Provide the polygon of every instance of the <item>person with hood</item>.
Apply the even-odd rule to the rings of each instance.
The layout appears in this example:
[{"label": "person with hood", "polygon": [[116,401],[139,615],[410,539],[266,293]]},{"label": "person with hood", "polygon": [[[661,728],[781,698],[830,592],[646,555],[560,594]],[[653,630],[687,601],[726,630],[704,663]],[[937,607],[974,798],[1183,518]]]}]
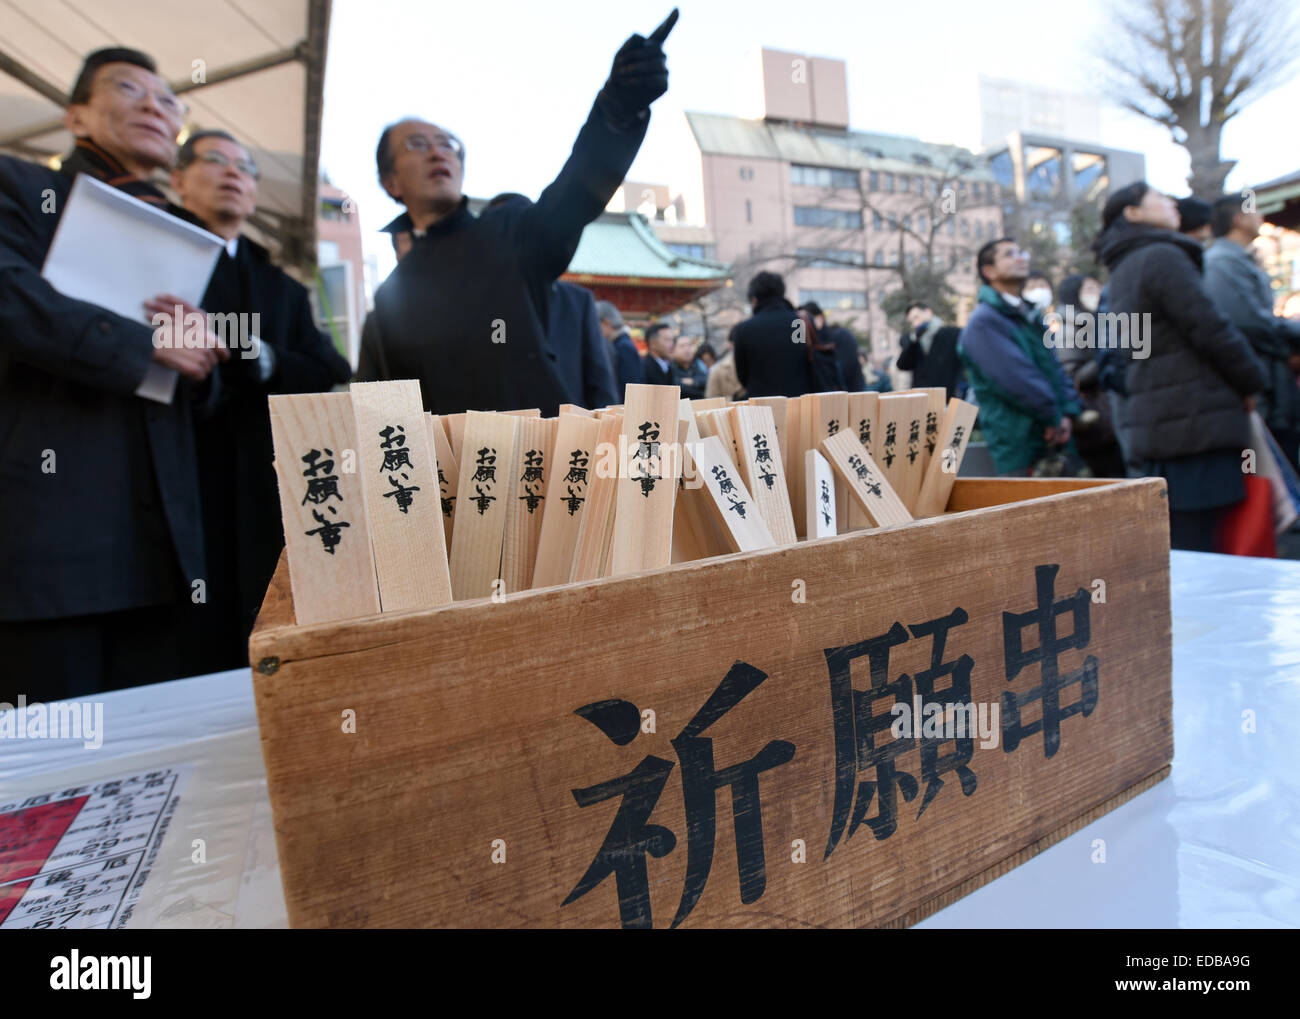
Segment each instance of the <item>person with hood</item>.
[{"label": "person with hood", "polygon": [[[1075,428],[1075,445],[1094,477],[1124,478],[1126,474],[1124,458],[1114,430],[1111,402],[1099,384],[1100,364],[1093,355],[1093,347],[1070,344],[1058,347],[1060,361],[1079,393],[1082,411]],[[1073,274],[1061,281],[1058,293],[1057,310],[1062,320],[1063,332],[1072,328],[1073,337],[1096,336],[1096,316],[1102,288],[1097,279],[1086,274]]]},{"label": "person with hood", "polygon": [[1107,290],[1109,314],[1150,316],[1150,332],[1132,346],[1123,377],[1127,398],[1120,404],[1118,425],[1129,457],[1142,465],[1144,475],[1166,478],[1169,494],[1171,547],[1213,552],[1219,523],[1226,512],[1246,498],[1241,453],[1250,443],[1248,416],[1256,394],[1266,386],[1266,373],[1247,341],[1216,308],[1205,289],[1201,275],[1203,250],[1196,241],[1179,233],[1180,218],[1174,202],[1141,180],[1116,191],[1104,205],[1098,252],[1109,273]]},{"label": "person with hood", "polygon": [[958,350],[980,407],[979,421],[999,475],[1027,476],[1042,459],[1069,447],[1074,421],[1081,409],[1075,389],[1046,341],[1047,330],[1042,317],[1019,296],[1028,274],[1028,255],[1009,236],[987,242],[977,253],[976,268],[980,283],[977,306],[960,335]]}]

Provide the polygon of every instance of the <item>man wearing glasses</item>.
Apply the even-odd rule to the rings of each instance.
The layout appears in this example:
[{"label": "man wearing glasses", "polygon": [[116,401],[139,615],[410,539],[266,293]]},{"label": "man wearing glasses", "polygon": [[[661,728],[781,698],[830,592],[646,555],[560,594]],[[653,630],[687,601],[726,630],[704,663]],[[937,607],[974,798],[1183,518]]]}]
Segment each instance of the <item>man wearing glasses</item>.
[{"label": "man wearing glasses", "polygon": [[246,149],[225,131],[205,130],[192,133],[180,149],[170,181],[188,218],[227,241],[201,305],[215,317],[231,357],[212,374],[215,385],[208,413],[196,415],[195,427],[207,566],[205,599],[188,608],[187,672],[204,673],[246,666],[248,636],[284,544],[267,401],[268,394],[320,392],[348,380],[352,367],[314,323],[307,290],[271,262],[267,250],[240,233],[257,205],[259,170]]},{"label": "man wearing glasses", "polygon": [[[63,296],[41,279],[41,269],[75,174],[84,172],[151,204],[166,205],[150,175],[172,165],[185,110],[145,54],[121,48],[97,51],[86,58],[64,116],[77,144],[59,171],[0,156],[0,663],[0,701],[51,699],[176,677],[181,659],[173,621],[205,574],[191,403],[226,350],[156,347],[143,311],[139,320],[123,318],[100,307]],[[176,370],[182,379],[171,404],[156,403],[133,395],[152,362]],[[159,305],[175,304],[170,295],[158,295]]]},{"label": "man wearing glasses", "polygon": [[550,284],[566,270],[585,226],[600,214],[629,169],[647,129],[650,104],[667,90],[667,70],[662,45],[678,16],[675,10],[647,39],[635,34],[624,44],[562,171],[535,203],[520,199],[488,206],[478,218],[469,211],[462,187],[466,151],[458,138],[446,129],[422,120],[406,120],[386,128],[378,142],[378,175],[388,194],[407,208],[387,230],[411,233],[412,247],[375,295],[375,305],[365,325],[357,373],[358,380],[419,379],[427,409],[437,413],[535,408],[553,416],[562,402],[583,403],[584,393],[572,392],[547,336]]},{"label": "man wearing glasses", "polygon": [[1004,237],[984,244],[977,252],[978,304],[960,335],[957,351],[968,372],[979,406],[979,421],[998,475],[1025,476],[1048,454],[1069,445],[1074,420],[1081,408],[1077,391],[1044,338],[1048,333],[1041,316],[1020,294],[1029,272],[1028,255],[1013,239]]}]

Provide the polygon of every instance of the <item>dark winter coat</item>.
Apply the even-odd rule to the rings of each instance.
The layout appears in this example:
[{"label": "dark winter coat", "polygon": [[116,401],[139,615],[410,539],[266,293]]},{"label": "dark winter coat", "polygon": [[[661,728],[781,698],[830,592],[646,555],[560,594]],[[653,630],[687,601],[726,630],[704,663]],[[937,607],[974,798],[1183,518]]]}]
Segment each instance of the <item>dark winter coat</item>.
[{"label": "dark winter coat", "polygon": [[366,321],[357,371],[358,380],[419,379],[426,410],[441,414],[473,410],[507,410],[539,408],[544,416],[556,415],[560,403],[583,403],[583,393],[572,391],[547,334],[551,283],[567,269],[585,226],[597,217],[624,179],[644,136],[648,119],[619,130],[595,104],[563,169],[535,204],[522,199],[489,206],[476,218],[466,202],[418,237],[405,213],[391,226],[412,231],[412,248],[375,294],[375,306]]},{"label": "dark winter coat", "polygon": [[1258,409],[1269,428],[1279,431],[1300,431],[1300,393],[1296,373],[1287,365],[1287,358],[1300,352],[1300,322],[1275,316],[1273,312],[1273,294],[1267,275],[1256,264],[1246,249],[1226,238],[1218,238],[1204,254],[1205,288],[1216,307],[1249,341],[1264,365],[1269,379],[1261,393]]},{"label": "dark winter coat", "polygon": [[944,387],[950,400],[957,395],[957,388],[961,377],[962,367],[957,351],[961,328],[945,326],[936,318],[932,318],[919,337],[913,333],[904,334],[900,339],[900,352],[896,363],[899,370],[912,372],[912,385],[917,388]]},{"label": "dark winter coat", "polygon": [[998,473],[1020,472],[1030,467],[1050,450],[1043,436],[1046,428],[1058,426],[1063,416],[1077,417],[1081,409],[1074,386],[1056,358],[1054,350],[1044,342],[1045,326],[1037,312],[1025,313],[1023,304],[1018,308],[1003,299],[996,289],[984,284],[978,292],[979,303],[961,333],[958,349],[978,399],[980,424]]},{"label": "dark winter coat", "polygon": [[190,672],[208,672],[248,665],[247,641],[284,544],[267,397],[271,394],[319,393],[348,380],[352,367],[314,322],[307,290],[271,262],[266,249],[243,237],[233,259],[223,251],[201,305],[207,313],[258,315],[256,336],[270,349],[274,371],[262,380],[258,360],[233,351],[230,360],[219,366],[217,392],[209,413],[199,415],[195,427],[208,571],[205,599],[188,612],[197,624],[188,642]]},{"label": "dark winter coat", "polygon": [[575,284],[557,281],[552,286],[552,301],[549,315],[548,336],[568,389],[578,395],[577,404],[588,409],[612,405],[622,402],[622,388],[615,385],[609,345],[601,333],[595,301],[590,291]]},{"label": "dark winter coat", "polygon": [[1198,243],[1177,233],[1119,219],[1102,236],[1098,251],[1110,274],[1107,287],[1108,313],[1150,315],[1149,330],[1141,319],[1150,356],[1138,357],[1132,348],[1123,379],[1128,396],[1121,404],[1119,423],[1128,457],[1138,461],[1163,461],[1222,450],[1238,451],[1249,445],[1249,428],[1243,399],[1266,387],[1265,371],[1245,338],[1220,314],[1204,288],[1201,273],[1203,251]]},{"label": "dark winter coat", "polygon": [[759,306],[751,317],[734,326],[730,335],[737,375],[750,397],[775,396],[794,397],[817,391],[809,364],[807,343],[795,342],[798,319],[793,305],[784,298],[775,298]]},{"label": "dark winter coat", "polygon": [[[200,390],[180,377],[172,403],[166,405],[133,395],[153,361],[153,331],[143,318],[132,320],[58,293],[40,275],[76,172],[86,172],[128,191],[131,180],[119,166],[111,169],[79,150],[59,171],[0,155],[0,620],[54,619],[181,602],[189,593],[192,580],[206,577],[192,422],[192,399]],[[166,205],[160,194],[146,184],[138,197]]]},{"label": "dark winter coat", "polygon": [[621,330],[610,343],[615,375],[615,385],[617,397],[612,403],[619,404],[624,401],[625,387],[629,384],[645,384],[645,379],[642,358],[634,342],[626,330]]}]

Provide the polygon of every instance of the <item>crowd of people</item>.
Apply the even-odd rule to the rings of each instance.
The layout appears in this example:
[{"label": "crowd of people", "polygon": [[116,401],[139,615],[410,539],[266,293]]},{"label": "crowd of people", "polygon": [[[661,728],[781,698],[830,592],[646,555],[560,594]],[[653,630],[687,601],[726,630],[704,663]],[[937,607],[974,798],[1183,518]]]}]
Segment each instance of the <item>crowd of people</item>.
[{"label": "crowd of people", "polygon": [[[356,373],[313,319],[308,294],[243,233],[256,204],[259,170],[233,132],[195,130],[178,146],[188,111],[147,54],[119,46],[86,57],[67,102],[64,122],[76,141],[58,169],[0,155],[0,664],[0,703],[48,701],[248,665],[247,640],[283,544],[267,396],[328,390],[351,379],[419,379],[428,411],[538,409],[553,416],[562,402],[604,406],[622,397],[591,294],[559,282],[585,226],[599,215],[627,173],[647,130],[651,103],[668,89],[663,43],[677,18],[675,10],[650,36],[632,35],[619,50],[563,169],[537,202],[502,194],[475,217],[461,189],[465,148],[452,132],[414,117],[388,126],[377,141],[376,164],[381,184],[406,210],[388,227],[401,260],[377,294],[365,327]],[[77,175],[84,174],[216,235],[224,246],[199,307],[160,292],[131,317],[76,299],[50,285],[41,272]],[[235,354],[213,326],[216,315],[259,324],[248,349]],[[179,380],[169,403],[136,395],[154,366],[174,372]],[[123,260],[135,257],[125,238],[102,236],[95,242]],[[171,197],[158,185],[168,173]]]},{"label": "crowd of people", "polygon": [[[761,271],[748,281],[749,314],[721,341],[682,333],[666,318],[643,327],[644,355],[618,308],[560,279],[583,233],[623,181],[646,133],[652,103],[668,89],[664,43],[676,12],[648,37],[632,35],[618,52],[565,165],[537,200],[502,194],[474,215],[462,190],[466,147],[450,130],[417,118],[391,124],[378,139],[375,168],[387,193],[405,209],[387,228],[399,258],[366,319],[356,373],[313,320],[308,294],[243,233],[256,204],[259,173],[247,149],[232,132],[197,130],[177,145],[186,111],[147,55],[118,46],[89,55],[72,90],[65,118],[76,144],[58,170],[0,156],[0,655],[10,678],[0,698],[53,699],[246,665],[248,635],[283,544],[266,399],[269,394],[315,392],[355,380],[417,379],[431,413],[536,408],[549,417],[565,402],[595,407],[620,403],[628,383],[677,385],[687,397],[747,397],[889,389],[889,376],[870,368],[853,335],[811,301],[795,307],[779,274]],[[1274,316],[1269,282],[1249,254],[1261,220],[1239,196],[1178,202],[1139,181],[1109,196],[1097,248],[1106,279],[1074,273],[1055,283],[1033,270],[1015,238],[992,240],[977,252],[978,304],[963,327],[941,321],[923,300],[910,304],[896,366],[917,386],[935,386],[979,404],[979,426],[999,475],[1087,472],[1100,476],[1160,476],[1168,481],[1174,547],[1211,549],[1222,514],[1244,498],[1241,457],[1250,440],[1248,412],[1257,408],[1292,464],[1300,444],[1300,323]],[[59,293],[40,274],[73,181],[82,172],[217,235],[225,246],[200,308],[159,293],[134,320]],[[1109,315],[1148,323],[1130,346],[1085,348],[1051,343],[1060,331],[1096,331]],[[218,312],[260,317],[256,357],[234,356],[208,323]],[[161,343],[149,324],[177,308],[202,326],[203,344]],[[170,404],[141,399],[135,392],[152,365],[174,370],[181,380]],[[167,172],[174,202],[156,185]]]}]

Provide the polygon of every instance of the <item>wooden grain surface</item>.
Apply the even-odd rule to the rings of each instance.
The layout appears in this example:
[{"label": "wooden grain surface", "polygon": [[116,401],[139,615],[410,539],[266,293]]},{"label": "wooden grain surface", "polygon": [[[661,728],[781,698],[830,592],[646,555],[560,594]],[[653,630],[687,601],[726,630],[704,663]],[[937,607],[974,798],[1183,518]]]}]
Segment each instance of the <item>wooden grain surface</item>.
[{"label": "wooden grain surface", "polygon": [[457,462],[452,452],[450,442],[443,419],[437,415],[427,414],[430,440],[433,444],[439,470],[438,479],[445,541],[449,555],[454,528],[456,502],[458,495],[459,472]]},{"label": "wooden grain surface", "polygon": [[781,545],[794,544],[797,540],[783,460],[771,407],[742,405],[734,408],[734,433],[742,443],[742,458],[745,462],[744,476],[761,514],[775,542]]},{"label": "wooden grain surface", "polygon": [[587,505],[578,528],[570,577],[570,581],[588,581],[604,576],[612,543],[618,481],[618,439],[623,427],[622,414],[610,413],[599,419],[594,467],[588,490]]},{"label": "wooden grain surface", "polygon": [[880,395],[877,446],[880,455],[874,458],[905,508],[914,503],[922,480],[920,457],[923,449],[923,429],[929,398],[923,391],[897,392]]},{"label": "wooden grain surface", "polygon": [[610,574],[617,575],[670,565],[671,561],[671,538],[674,504],[681,471],[681,450],[677,440],[680,394],[680,387],[628,384],[625,390],[623,438],[627,452],[626,472],[621,465],[617,486],[612,550],[610,556]]},{"label": "wooden grain surface", "polygon": [[[880,394],[875,392],[848,393],[848,414],[850,427],[875,461],[879,459],[876,449],[878,426]],[[850,500],[848,520],[844,525],[844,530],[860,530],[873,526],[856,502]]]},{"label": "wooden grain surface", "polygon": [[821,441],[820,449],[833,468],[837,479],[846,487],[851,498],[872,522],[873,526],[882,527],[908,522],[912,519],[901,499],[890,485],[884,473],[851,432],[844,431]]},{"label": "wooden grain surface", "polygon": [[552,470],[550,474],[533,578],[530,586],[541,587],[569,582],[580,525],[586,509],[588,492],[595,470],[597,438],[600,426],[595,417],[584,413],[562,412],[559,417]]},{"label": "wooden grain surface", "polygon": [[516,428],[522,419],[511,415],[470,411],[464,416],[463,455],[458,458],[460,473],[457,502],[457,523],[451,547],[450,566],[453,595],[456,600],[489,597],[494,593],[494,582],[499,580],[512,466],[515,456]]},{"label": "wooden grain surface", "polygon": [[[297,627],[283,569],[276,576],[251,643],[255,692],[286,900],[293,926],[618,927],[629,915],[669,927],[764,926],[895,926],[912,921],[1003,871],[1163,775],[1172,755],[1167,505],[1163,481],[1149,479],[1097,485],[890,528],[522,595],[359,621]],[[875,741],[888,754],[877,762],[865,734],[920,685],[939,698],[968,664],[971,704],[1025,703],[1021,722],[989,747],[930,738]],[[614,780],[645,792],[641,822],[654,826],[656,855],[606,857],[646,862],[648,918],[612,872],[583,887],[624,799]],[[1039,717],[1033,698],[1048,672],[1032,652],[1046,647],[1061,689],[1058,740],[1020,729]],[[1005,499],[1044,488],[1028,481],[988,482],[966,494],[959,479],[953,498]],[[728,786],[760,766],[743,812],[733,811]],[[1061,542],[1061,520],[1106,519],[1112,526],[1077,531]],[[874,679],[866,650],[897,640]],[[939,620],[949,626],[937,677],[932,657]],[[1084,715],[1079,696],[1094,674],[1097,694]],[[728,694],[727,710],[700,716],[709,699]],[[341,731],[347,709],[356,711],[356,733]],[[1106,601],[1092,600],[1098,579],[1106,583]],[[860,796],[863,824],[850,832]]]},{"label": "wooden grain surface", "polygon": [[[809,394],[799,398],[804,408],[802,412],[807,446],[811,449],[819,449],[823,440],[847,429],[848,425],[848,395],[845,391]],[[846,530],[845,523],[849,520],[849,488],[836,476],[835,481],[837,525],[840,532]]]},{"label": "wooden grain surface", "polygon": [[358,439],[350,394],[344,393],[269,396],[269,409],[280,503],[292,583],[301,621],[309,623],[363,616],[380,611],[366,500],[355,460]]},{"label": "wooden grain surface", "polygon": [[729,551],[748,551],[775,546],[775,542],[750,492],[745,485],[736,466],[731,460],[721,438],[711,435],[692,448],[693,461],[704,483],[703,492],[707,494],[715,521],[719,524]]},{"label": "wooden grain surface", "polygon": [[452,598],[436,458],[430,440],[418,380],[397,380],[380,382],[353,382],[350,391],[358,432],[358,461],[367,504],[381,611],[406,611],[448,603]]},{"label": "wooden grain surface", "polygon": [[925,475],[913,509],[913,516],[919,518],[935,516],[943,512],[948,503],[953,484],[960,469],[978,413],[978,407],[954,397],[950,402],[939,429],[939,437],[934,456],[929,459]]},{"label": "wooden grain surface", "polygon": [[557,418],[542,418],[536,414],[520,412],[516,431],[514,467],[510,480],[503,545],[501,577],[506,595],[531,587],[537,558],[547,496],[547,487],[552,469],[551,461],[558,422]]},{"label": "wooden grain surface", "polygon": [[787,414],[789,398],[781,396],[774,397],[757,397],[746,400],[745,404],[751,406],[765,406],[771,410],[775,427],[780,445],[780,450],[783,463],[788,462],[789,450],[786,428]]}]

